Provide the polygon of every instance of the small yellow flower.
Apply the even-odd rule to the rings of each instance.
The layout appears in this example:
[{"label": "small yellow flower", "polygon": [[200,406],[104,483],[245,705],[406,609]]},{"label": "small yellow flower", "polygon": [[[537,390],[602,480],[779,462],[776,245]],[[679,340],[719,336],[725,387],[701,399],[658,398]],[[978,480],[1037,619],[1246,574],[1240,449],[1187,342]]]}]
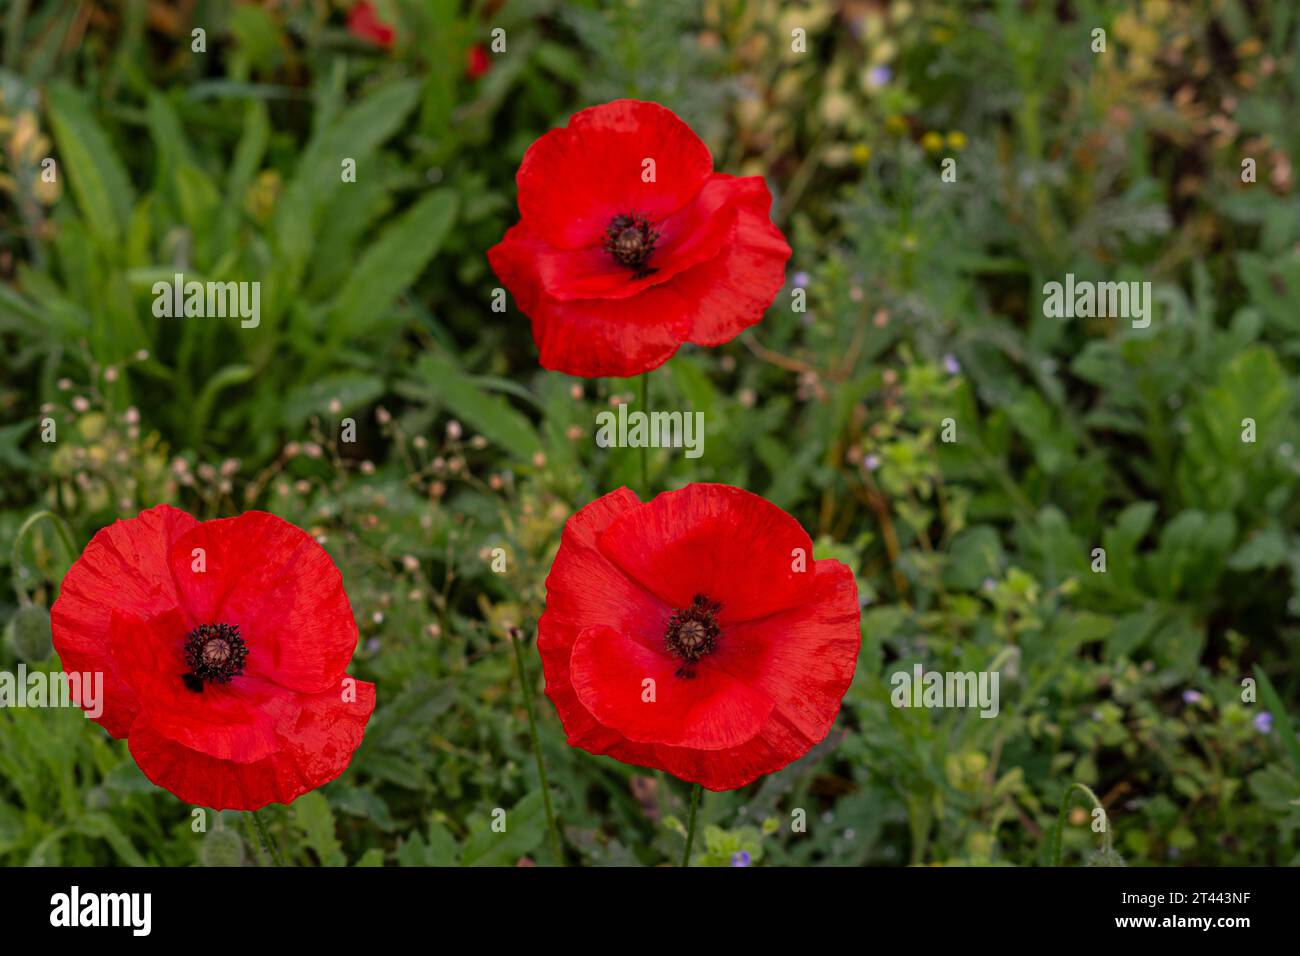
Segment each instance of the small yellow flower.
[{"label": "small yellow flower", "polygon": [[933,130],[924,134],[920,141],[922,146],[927,152],[934,153],[939,151],[943,148],[944,138],[939,132]]},{"label": "small yellow flower", "polygon": [[961,131],[950,131],[947,135],[946,140],[947,144],[951,149],[961,151],[967,146],[967,137]]},{"label": "small yellow flower", "polygon": [[274,170],[263,170],[249,187],[245,196],[245,210],[257,221],[264,222],[269,219],[280,193],[282,184],[279,173]]},{"label": "small yellow flower", "polygon": [[900,115],[894,114],[887,117],[885,121],[885,126],[888,132],[899,136],[907,130],[907,121]]},{"label": "small yellow flower", "polygon": [[870,145],[860,143],[853,146],[851,155],[854,162],[860,166],[865,166],[869,161],[872,155],[872,151]]}]

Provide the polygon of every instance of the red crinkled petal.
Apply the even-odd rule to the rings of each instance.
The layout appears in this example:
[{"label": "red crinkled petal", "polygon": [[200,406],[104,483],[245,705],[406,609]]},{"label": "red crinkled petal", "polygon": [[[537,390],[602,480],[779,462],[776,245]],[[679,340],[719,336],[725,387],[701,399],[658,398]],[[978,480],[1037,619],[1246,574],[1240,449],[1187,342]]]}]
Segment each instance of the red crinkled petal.
[{"label": "red crinkled petal", "polygon": [[[364,735],[365,726],[375,706],[375,686],[367,682],[345,678],[343,683],[324,693],[297,696],[298,706],[280,722],[277,732],[279,748],[264,758],[246,764],[221,759],[190,749],[166,736],[142,716],[131,729],[129,742],[131,753],[146,776],[187,803],[219,810],[253,810],[273,802],[289,804],[297,797],[338,777],[348,766]],[[355,687],[355,701],[343,701],[343,687]]]},{"label": "red crinkled petal", "polygon": [[731,192],[730,200],[738,214],[732,237],[716,258],[674,277],[674,285],[679,294],[694,305],[693,325],[687,339],[696,344],[713,347],[729,341],[746,328],[760,321],[785,282],[785,265],[792,252],[780,231],[769,219],[771,196],[764,181],[759,177],[737,178],[715,173],[710,182],[710,188],[722,186]]},{"label": "red crinkled petal", "polygon": [[190,690],[181,678],[187,671],[183,648],[191,627],[179,609],[174,609],[144,620],[127,612],[115,611],[108,635],[115,663],[130,683],[141,706],[141,715],[156,731],[184,746],[216,758],[246,763],[264,758],[279,749],[276,724],[296,707],[296,693],[265,680],[246,674],[234,677],[229,684],[207,683],[201,693]]},{"label": "red crinkled petal", "polygon": [[[712,170],[712,159],[706,146],[674,112],[654,103],[625,99],[586,109],[572,116],[567,127],[549,131],[528,148],[517,174],[518,202],[523,220],[551,246],[565,250],[597,245],[613,217],[635,213],[660,222],[684,206],[698,193]],[[655,160],[655,182],[642,182],[643,161]]]},{"label": "red crinkled petal", "polygon": [[511,293],[521,310],[530,317],[545,292],[538,269],[538,260],[549,248],[541,238],[521,222],[509,228],[500,242],[488,250],[487,257],[494,272]]},{"label": "red crinkled petal", "polygon": [[113,662],[108,645],[108,632],[113,610],[122,609],[147,616],[174,608],[180,601],[167,561],[173,542],[198,523],[191,515],[163,504],[99,530],[65,576],[51,611],[53,642],[65,672],[100,672],[104,674],[104,711],[96,720],[114,737],[126,736],[140,709],[135,694]]},{"label": "red crinkled petal", "polygon": [[719,751],[710,751],[688,748],[660,746],[655,748],[653,759],[645,765],[661,769],[684,781],[700,784],[711,792],[737,789],[748,785],[760,777],[780,770],[802,757],[826,735],[812,740],[791,727],[784,717],[774,712],[756,736],[740,746]]},{"label": "red crinkled petal", "polygon": [[630,377],[652,370],[671,358],[683,340],[689,325],[682,303],[671,284],[652,288],[633,298],[616,300],[584,300],[562,303],[547,298],[532,317],[533,338],[539,349],[539,362],[545,368],[580,377]]},{"label": "red crinkled petal", "polygon": [[773,700],[704,660],[697,665],[691,678],[676,676],[683,662],[612,628],[599,626],[584,628],[573,647],[569,673],[578,699],[600,723],[617,731],[633,741],[715,751],[736,746],[754,737],[772,710]]},{"label": "red crinkled petal", "polygon": [[647,265],[654,270],[639,279],[628,267],[621,264],[601,245],[575,250],[552,249],[538,238],[533,255],[538,279],[545,294],[560,301],[579,299],[617,300],[639,294],[648,288],[668,283],[678,274],[715,258],[727,243],[733,241],[738,211],[731,203],[734,192],[714,176],[691,202],[663,222],[653,225],[659,234]]},{"label": "red crinkled petal", "polygon": [[820,741],[828,731],[855,672],[861,639],[857,586],[850,569],[838,561],[823,559],[813,566],[811,593],[806,594],[804,603],[772,615],[727,626],[715,652],[706,659],[710,665],[778,701],[776,709],[789,725],[812,743]]},{"label": "red crinkled petal", "polygon": [[546,581],[547,603],[538,626],[538,648],[543,664],[547,694],[556,706],[570,743],[594,753],[611,753],[628,762],[649,765],[654,750],[647,746],[630,744],[623,735],[600,724],[577,698],[570,675],[571,650],[584,627],[606,625],[634,634],[648,622],[666,622],[672,610],[634,582],[600,553],[595,543],[600,532],[620,514],[641,504],[635,493],[624,487],[592,502],[571,517],[564,527],[561,544]]},{"label": "red crinkled petal", "polygon": [[637,280],[598,245],[576,250],[557,250],[525,222],[516,225],[487,253],[491,266],[530,320],[543,367],[578,376],[632,376],[652,370],[669,359],[684,340],[706,345],[719,345],[760,320],[783,284],[790,248],[768,217],[771,197],[761,177],[738,178],[714,173],[686,206],[657,226],[663,233],[649,264],[658,270]]},{"label": "red crinkled petal", "polygon": [[[591,503],[569,519],[547,585],[547,607],[539,625],[539,644],[549,697],[555,704],[571,745],[632,764],[662,769],[713,790],[736,789],[799,758],[827,735],[854,674],[860,643],[859,608],[852,572],[836,560],[810,561],[796,604],[741,621],[720,617],[722,631],[717,650],[696,664],[696,678],[716,682],[692,692],[674,670],[665,676],[659,660],[676,663],[661,651],[668,603],[651,595],[608,559],[602,548],[612,528],[653,529],[654,501],[644,504],[630,491],[622,488]],[[763,510],[732,494],[740,490],[715,484],[696,492],[730,504],[690,506],[705,517],[736,508],[738,529],[752,525],[750,514]],[[641,680],[654,677],[658,701],[670,705],[657,711],[641,701]],[[771,520],[775,538],[788,536],[790,517],[766,502],[762,503],[785,518]],[[746,577],[750,563],[743,555],[727,558],[734,577]],[[705,586],[719,586],[711,568],[718,558],[698,569]],[[753,719],[764,699],[772,705],[760,722]],[[669,506],[679,510],[690,501],[685,499]],[[652,518],[636,520],[642,510]]]},{"label": "red crinkled petal", "polygon": [[[204,522],[177,541],[172,550],[171,566],[192,626],[215,623],[238,625],[249,650],[245,673],[303,693],[316,693],[334,685],[355,652],[358,631],[339,572],[327,553],[309,534],[273,514],[252,510],[237,517]],[[196,548],[203,548],[206,570],[196,571]]]},{"label": "red crinkled petal", "polygon": [[668,605],[679,609],[688,607],[697,593],[721,604],[720,624],[759,618],[807,601],[812,578],[812,540],[794,518],[758,495],[727,485],[696,482],[682,489],[662,493],[649,502],[616,518],[599,537],[600,552]]},{"label": "red crinkled petal", "polygon": [[690,329],[690,319],[685,313],[685,305],[667,285],[645,288],[640,294],[627,298],[562,301],[545,294],[536,268],[544,244],[522,224],[511,228],[501,243],[489,250],[489,260],[498,277],[510,289],[521,309],[529,316],[541,364],[549,369],[583,377],[636,375],[664,364],[674,353]]}]

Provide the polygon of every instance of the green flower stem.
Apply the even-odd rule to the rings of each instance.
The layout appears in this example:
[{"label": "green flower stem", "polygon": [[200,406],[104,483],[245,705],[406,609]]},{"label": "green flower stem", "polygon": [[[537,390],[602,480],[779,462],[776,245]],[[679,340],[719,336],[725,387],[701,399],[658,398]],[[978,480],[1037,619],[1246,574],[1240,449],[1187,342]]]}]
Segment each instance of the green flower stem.
[{"label": "green flower stem", "polygon": [[696,828],[698,810],[702,795],[703,786],[697,783],[692,786],[688,818],[686,840],[682,866],[689,867]]},{"label": "green flower stem", "polygon": [[[641,477],[642,491],[646,501],[652,496],[648,476],[648,446],[643,443],[640,450],[641,466]],[[648,371],[642,375],[641,384],[641,410],[649,416],[649,381],[651,373]]]},{"label": "green flower stem", "polygon": [[254,810],[249,812],[261,843],[275,866],[280,867],[284,865],[281,857],[260,814],[260,811]]},{"label": "green flower stem", "polygon": [[1061,866],[1062,846],[1062,839],[1071,796],[1076,789],[1084,793],[1091,801],[1096,809],[1101,809],[1104,821],[1103,840],[1103,850],[1108,853],[1111,849],[1111,836],[1110,821],[1100,800],[1090,788],[1078,781],[1070,785],[1064,793],[1061,801],[1057,825],[1053,840],[1052,865],[1057,867]]},{"label": "green flower stem", "polygon": [[242,818],[245,836],[256,866],[260,867],[264,865],[263,858],[263,854],[252,821],[252,813],[245,813]]},{"label": "green flower stem", "polygon": [[531,741],[540,781],[550,842],[557,866],[564,866],[564,856],[552,804],[548,781],[538,734],[534,710],[533,689],[528,678],[521,647],[523,634],[517,629],[512,629],[510,639],[513,646],[517,675],[522,689],[528,721]]},{"label": "green flower stem", "polygon": [[66,549],[69,558],[75,561],[77,550],[73,543],[71,532],[63,518],[49,510],[41,510],[30,515],[20,526],[15,535],[12,550],[11,568],[13,575],[13,582],[20,604],[25,605],[31,603],[25,587],[19,583],[19,569],[21,565],[21,547],[24,539],[38,521],[47,520],[54,526],[55,530]]}]

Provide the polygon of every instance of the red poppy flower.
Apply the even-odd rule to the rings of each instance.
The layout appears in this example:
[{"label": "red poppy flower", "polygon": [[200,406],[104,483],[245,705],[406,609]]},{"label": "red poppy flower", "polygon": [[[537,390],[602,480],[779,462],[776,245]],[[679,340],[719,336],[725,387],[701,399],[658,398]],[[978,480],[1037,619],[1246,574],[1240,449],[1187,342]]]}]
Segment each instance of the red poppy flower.
[{"label": "red poppy flower", "polygon": [[539,647],[549,696],[557,708],[570,745],[637,765],[658,768],[713,790],[735,789],[798,759],[826,736],[854,674],[860,642],[859,605],[852,571],[836,560],[812,561],[812,541],[795,519],[757,495],[722,484],[693,484],[643,503],[626,487],[597,499],[569,519],[547,582],[547,606],[539,624]]},{"label": "red poppy flower", "polygon": [[350,678],[344,672],[356,647],[357,629],[338,569],[314,539],[288,522],[261,511],[204,523],[170,506],[159,506],[99,531],[67,573],[51,613],[54,643],[65,671],[104,673],[103,713],[97,719],[115,738],[127,737],[131,753],[146,776],[187,802],[216,809],[252,810],[271,802],[287,803],[338,776],[349,764],[375,704],[375,685]]},{"label": "red poppy flower", "polygon": [[487,255],[493,269],[529,318],[543,367],[579,376],[632,376],[663,365],[684,341],[714,347],[759,321],[783,283],[790,247],[769,218],[771,195],[761,177],[740,178],[714,172],[708,147],[673,112],[655,103],[621,100],[577,112],[565,128],[551,130],[529,147],[516,176],[521,219]]},{"label": "red poppy flower", "polygon": [[469,50],[467,56],[466,74],[471,79],[478,79],[490,71],[492,64],[491,58],[484,44],[476,43]]},{"label": "red poppy flower", "polygon": [[363,0],[352,7],[348,15],[347,29],[353,36],[386,48],[391,46],[395,37],[394,28],[380,20],[372,4]]}]

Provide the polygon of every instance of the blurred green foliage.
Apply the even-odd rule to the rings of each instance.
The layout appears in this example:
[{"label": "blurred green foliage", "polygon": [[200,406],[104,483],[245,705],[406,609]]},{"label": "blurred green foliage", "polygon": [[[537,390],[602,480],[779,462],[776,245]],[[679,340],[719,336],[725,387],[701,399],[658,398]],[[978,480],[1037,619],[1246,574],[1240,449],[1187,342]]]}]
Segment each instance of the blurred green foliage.
[{"label": "blurred green foliage", "polygon": [[[376,0],[397,38],[387,51],[348,35],[345,4],[195,4],[193,21],[138,0],[115,7],[10,2],[5,13],[0,95],[0,342],[0,570],[15,582],[0,621],[50,605],[65,568],[97,527],[166,500],[205,518],[265,507],[312,531],[342,567],[362,635],[353,671],[379,685],[379,705],[351,769],[336,782],[266,816],[291,862],[345,865],[552,863],[508,629],[530,630],[545,604],[544,579],[566,517],[595,496],[624,484],[641,489],[638,453],[594,446],[594,415],[613,400],[640,401],[635,381],[579,381],[539,369],[524,316],[490,312],[494,279],[483,254],[515,219],[513,174],[528,143],[576,109],[623,95],[655,99],[679,111],[710,144],[719,170],[766,176],[794,251],[789,282],[760,326],[718,350],[687,349],[651,378],[652,405],[705,412],[705,457],[651,452],[650,481],[657,490],[700,479],[742,485],[797,515],[826,555],[853,567],[864,600],[862,661],[836,728],[807,758],[743,791],[706,797],[695,859],[703,865],[1045,863],[1062,794],[1081,781],[1106,804],[1115,850],[1131,865],[1297,863],[1300,825],[1298,435],[1300,212],[1294,178],[1300,30],[1289,0],[1101,3],[658,0],[614,4]],[[185,865],[259,861],[263,850],[234,813],[196,836],[188,807],[145,781],[125,749],[75,711],[0,709],[0,863]],[[661,776],[570,750],[549,702],[538,696],[540,732],[571,864],[659,864],[681,855],[686,788]],[[1157,311],[1149,329],[1114,318],[1059,320],[1042,315],[1040,289],[1065,275],[1153,283]],[[892,708],[889,676],[919,663],[932,670],[1000,670],[1001,714]],[[261,321],[156,318],[150,289],[179,271],[188,279],[261,282]],[[27,631],[0,644],[0,669],[58,666]],[[1063,832],[1064,862],[1082,865],[1100,844],[1076,805]],[[500,26],[509,40],[481,78],[466,72],[468,51]],[[497,807],[510,813],[506,835],[490,829]],[[338,441],[345,418],[356,420],[357,442]],[[191,52],[193,27],[206,29],[206,52]],[[41,181],[45,157],[57,159],[57,182]]]}]

